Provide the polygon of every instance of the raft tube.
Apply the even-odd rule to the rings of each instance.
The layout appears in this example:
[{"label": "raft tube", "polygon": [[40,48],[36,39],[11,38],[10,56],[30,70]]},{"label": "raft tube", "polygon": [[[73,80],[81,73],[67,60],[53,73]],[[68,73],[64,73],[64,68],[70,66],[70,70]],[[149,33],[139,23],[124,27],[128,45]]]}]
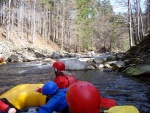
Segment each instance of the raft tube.
[{"label": "raft tube", "polygon": [[45,104],[46,98],[46,96],[43,96],[41,93],[35,92],[35,90],[37,87],[41,87],[44,85],[42,84],[22,84],[18,85],[9,90],[0,96],[0,98],[7,98],[9,101],[11,103],[16,107],[21,110],[25,108],[26,107],[38,107]]},{"label": "raft tube", "polygon": [[6,64],[6,62],[1,62],[0,65],[2,65]]}]

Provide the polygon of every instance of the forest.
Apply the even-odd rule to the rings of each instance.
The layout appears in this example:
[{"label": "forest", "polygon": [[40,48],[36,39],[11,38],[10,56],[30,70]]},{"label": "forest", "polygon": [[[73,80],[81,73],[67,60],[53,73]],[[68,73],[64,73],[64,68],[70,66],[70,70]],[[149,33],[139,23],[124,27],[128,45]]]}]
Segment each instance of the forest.
[{"label": "forest", "polygon": [[142,40],[144,36],[150,28],[150,0],[144,0],[145,9],[143,12],[141,5],[141,0],[116,0],[116,2],[120,4],[120,7],[124,7],[128,11],[121,13],[116,13],[113,11],[113,7],[110,2],[110,0],[0,0],[0,26],[3,30],[6,35],[6,39],[9,40],[14,32],[17,33],[17,36],[23,39],[24,38],[28,39],[34,45],[35,40],[40,37],[44,43],[50,40],[61,46],[61,50],[65,50],[69,51],[72,49],[76,52],[84,51],[89,50],[93,50],[97,52],[103,52],[120,50],[123,51],[127,50],[131,47],[136,45]]}]

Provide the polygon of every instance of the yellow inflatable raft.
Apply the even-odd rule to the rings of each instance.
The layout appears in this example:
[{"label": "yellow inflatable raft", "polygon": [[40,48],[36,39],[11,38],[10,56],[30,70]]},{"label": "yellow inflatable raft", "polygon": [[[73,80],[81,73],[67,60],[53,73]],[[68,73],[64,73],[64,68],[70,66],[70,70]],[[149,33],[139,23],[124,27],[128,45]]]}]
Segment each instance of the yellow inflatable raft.
[{"label": "yellow inflatable raft", "polygon": [[[40,106],[45,104],[46,100],[46,96],[43,96],[41,93],[35,92],[35,90],[37,87],[41,87],[44,85],[42,84],[21,84],[19,85],[18,85],[1,95],[0,98],[7,98],[9,102],[10,102],[16,107],[21,110],[25,109],[23,108],[29,108],[27,107],[31,108],[27,111],[29,112],[20,112],[23,113],[36,113],[36,109],[34,109]],[[127,105],[129,106],[115,106],[107,110],[104,110],[104,113],[139,113],[138,109],[135,107],[131,105]]]},{"label": "yellow inflatable raft", "polygon": [[46,96],[43,96],[41,93],[35,92],[35,88],[40,87],[44,86],[42,85],[44,84],[22,84],[18,85],[6,92],[0,96],[0,98],[7,98],[9,101],[10,102],[19,109],[24,109],[26,107],[39,107],[41,105],[45,104],[46,98]]},{"label": "yellow inflatable raft", "polygon": [[1,62],[0,65],[2,65],[6,64],[6,62]]}]

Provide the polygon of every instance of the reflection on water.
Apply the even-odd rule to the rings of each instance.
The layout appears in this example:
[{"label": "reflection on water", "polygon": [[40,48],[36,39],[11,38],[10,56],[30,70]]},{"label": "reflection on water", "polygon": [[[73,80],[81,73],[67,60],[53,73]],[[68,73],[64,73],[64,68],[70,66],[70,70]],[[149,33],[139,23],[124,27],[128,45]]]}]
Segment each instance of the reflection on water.
[{"label": "reflection on water", "polygon": [[[136,107],[140,110],[140,113],[149,113],[150,111],[150,83],[148,80],[143,82],[143,81],[137,78],[121,76],[123,75],[119,74],[121,73],[105,71],[107,72],[102,72],[98,70],[90,70],[86,71],[70,71],[70,73],[74,73],[77,79],[82,80],[88,81],[95,85],[99,90],[102,97],[111,98],[116,100],[118,106],[119,105],[132,105]],[[15,64],[11,63],[6,65],[0,66],[0,82],[1,90],[0,94],[20,83],[44,83],[49,80],[52,80],[54,77],[54,73],[52,67],[51,69],[51,64],[35,63],[21,63]]]}]

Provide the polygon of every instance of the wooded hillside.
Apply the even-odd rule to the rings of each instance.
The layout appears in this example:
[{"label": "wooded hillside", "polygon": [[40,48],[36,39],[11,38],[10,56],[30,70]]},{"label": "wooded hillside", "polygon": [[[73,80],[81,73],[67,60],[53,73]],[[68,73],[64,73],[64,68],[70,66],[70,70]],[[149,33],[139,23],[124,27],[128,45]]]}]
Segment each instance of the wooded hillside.
[{"label": "wooded hillside", "polygon": [[43,45],[47,47],[49,40],[54,42],[60,45],[61,50],[66,49],[69,53],[70,51],[77,52],[88,50],[94,50],[98,52],[103,52],[117,50],[127,50],[131,46],[138,44],[143,37],[144,33],[148,29],[149,25],[149,5],[150,1],[147,0],[147,8],[145,13],[141,12],[140,2],[139,0],[135,0],[131,4],[131,0],[127,1],[128,5],[124,4],[124,6],[129,10],[124,14],[117,14],[114,12],[109,0],[49,0],[0,0],[0,25],[3,31],[2,35],[6,37],[7,40],[10,40],[14,36],[19,39],[27,39],[30,43],[34,45],[37,39],[42,39]]}]

